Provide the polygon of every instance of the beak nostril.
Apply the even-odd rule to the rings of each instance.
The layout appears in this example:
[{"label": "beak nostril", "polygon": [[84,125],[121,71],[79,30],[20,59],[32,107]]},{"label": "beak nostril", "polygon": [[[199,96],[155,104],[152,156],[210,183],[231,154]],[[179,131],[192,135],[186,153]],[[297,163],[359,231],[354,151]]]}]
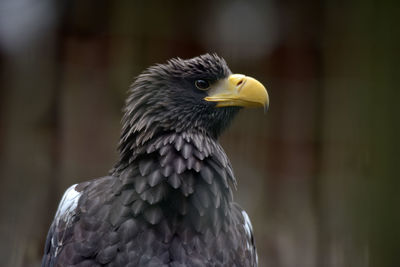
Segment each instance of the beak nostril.
[{"label": "beak nostril", "polygon": [[238,81],[237,86],[239,86],[243,83],[243,79],[242,79]]}]

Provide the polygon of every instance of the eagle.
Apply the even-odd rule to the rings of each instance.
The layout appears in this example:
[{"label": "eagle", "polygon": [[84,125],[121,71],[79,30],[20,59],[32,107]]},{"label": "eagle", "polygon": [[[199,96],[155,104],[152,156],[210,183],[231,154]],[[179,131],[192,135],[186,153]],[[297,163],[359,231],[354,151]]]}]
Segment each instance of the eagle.
[{"label": "eagle", "polygon": [[232,74],[224,59],[215,54],[205,54],[189,59],[174,58],[165,63],[150,67],[137,77],[131,86],[124,110],[119,147],[119,158],[107,176],[75,184],[67,189],[60,202],[46,239],[42,267],[55,266],[134,266],[147,267],[222,266],[253,267],[258,265],[257,256],[251,223],[247,214],[233,199],[232,192],[236,187],[236,182],[230,161],[217,139],[242,107],[268,107],[269,97],[265,87],[256,79],[240,74]]}]

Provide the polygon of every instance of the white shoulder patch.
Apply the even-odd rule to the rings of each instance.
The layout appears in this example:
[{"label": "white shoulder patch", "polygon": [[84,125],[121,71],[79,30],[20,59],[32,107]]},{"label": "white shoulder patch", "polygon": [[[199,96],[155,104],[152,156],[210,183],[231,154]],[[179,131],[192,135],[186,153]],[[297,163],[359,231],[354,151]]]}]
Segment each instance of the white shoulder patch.
[{"label": "white shoulder patch", "polygon": [[252,251],[255,255],[256,266],[258,266],[258,257],[253,241],[253,228],[249,217],[245,211],[243,209],[242,211],[242,215],[244,219],[244,223],[243,226],[245,230],[247,236],[246,245],[248,250]]},{"label": "white shoulder patch", "polygon": [[57,256],[59,249],[63,246],[64,238],[65,231],[72,221],[75,214],[75,210],[77,206],[81,193],[75,190],[76,184],[74,184],[66,190],[61,200],[54,218],[55,229],[62,234],[59,236],[53,236],[51,240],[52,245],[55,249],[54,256]]},{"label": "white shoulder patch", "polygon": [[62,198],[59,205],[55,216],[55,220],[58,220],[63,219],[66,221],[70,215],[73,215],[74,211],[77,206],[80,195],[80,192],[75,191],[75,188],[77,184],[73,185],[67,189]]},{"label": "white shoulder patch", "polygon": [[253,230],[251,222],[249,217],[245,211],[243,209],[242,214],[244,218],[244,227],[247,235],[251,240]]}]

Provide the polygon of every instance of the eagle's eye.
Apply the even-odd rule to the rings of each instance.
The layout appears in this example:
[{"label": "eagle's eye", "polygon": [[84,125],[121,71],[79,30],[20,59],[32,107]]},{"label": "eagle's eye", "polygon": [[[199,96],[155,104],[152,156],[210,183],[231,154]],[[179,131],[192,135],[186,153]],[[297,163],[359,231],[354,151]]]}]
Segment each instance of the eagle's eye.
[{"label": "eagle's eye", "polygon": [[203,90],[207,90],[209,87],[210,86],[208,81],[201,79],[195,81],[195,85],[198,89]]}]

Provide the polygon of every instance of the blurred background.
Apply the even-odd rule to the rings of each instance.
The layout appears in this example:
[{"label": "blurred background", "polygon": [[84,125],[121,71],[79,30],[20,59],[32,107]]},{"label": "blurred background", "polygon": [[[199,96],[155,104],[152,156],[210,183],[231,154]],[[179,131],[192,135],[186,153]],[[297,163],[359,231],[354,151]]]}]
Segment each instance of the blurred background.
[{"label": "blurred background", "polygon": [[128,86],[143,69],[155,63],[162,63],[173,57],[189,58],[208,52],[216,52],[227,60],[233,72],[248,74],[262,81],[269,90],[271,106],[266,115],[260,110],[244,110],[220,140],[232,162],[239,183],[236,199],[247,211],[252,218],[261,266],[284,267],[400,266],[400,186],[398,169],[400,165],[398,140],[400,124],[398,107],[399,95],[399,7],[388,1],[273,0],[255,1],[148,1],[64,0],[58,1],[0,0],[0,250],[1,266],[39,266],[47,231],[62,193],[70,184],[105,175],[117,159],[116,147],[119,139],[121,112]]}]

